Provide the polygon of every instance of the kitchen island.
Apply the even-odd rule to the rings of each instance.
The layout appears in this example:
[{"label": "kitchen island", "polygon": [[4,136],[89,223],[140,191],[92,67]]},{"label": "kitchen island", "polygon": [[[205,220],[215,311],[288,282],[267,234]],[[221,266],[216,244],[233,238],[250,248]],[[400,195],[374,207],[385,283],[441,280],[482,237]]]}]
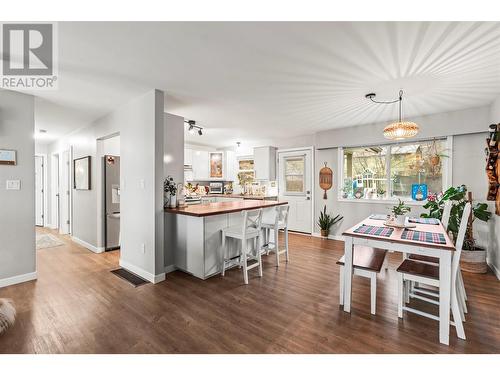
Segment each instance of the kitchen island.
[{"label": "kitchen island", "polygon": [[[165,249],[168,258],[173,258],[174,266],[199,278],[205,279],[221,272],[222,240],[222,229],[230,226],[243,224],[243,218],[242,211],[262,208],[265,214],[272,215],[275,206],[288,204],[286,202],[259,200],[242,200],[234,201],[193,205],[183,208],[165,209]],[[241,247],[241,241],[230,241],[227,242],[229,254],[237,255]]]}]

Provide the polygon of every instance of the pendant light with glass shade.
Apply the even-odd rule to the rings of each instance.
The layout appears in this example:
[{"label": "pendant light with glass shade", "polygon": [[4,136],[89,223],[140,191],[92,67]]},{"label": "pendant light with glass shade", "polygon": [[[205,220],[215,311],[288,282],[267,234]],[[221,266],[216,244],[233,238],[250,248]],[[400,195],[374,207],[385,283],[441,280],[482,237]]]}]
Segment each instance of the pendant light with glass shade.
[{"label": "pendant light with glass shade", "polygon": [[416,123],[409,121],[403,121],[402,114],[402,106],[403,90],[400,90],[398,99],[391,101],[378,101],[374,100],[376,93],[370,93],[364,96],[369,99],[373,102],[377,104],[393,104],[399,102],[399,120],[388,125],[384,129],[383,133],[385,138],[392,140],[401,140],[413,137],[418,134],[419,127]]}]

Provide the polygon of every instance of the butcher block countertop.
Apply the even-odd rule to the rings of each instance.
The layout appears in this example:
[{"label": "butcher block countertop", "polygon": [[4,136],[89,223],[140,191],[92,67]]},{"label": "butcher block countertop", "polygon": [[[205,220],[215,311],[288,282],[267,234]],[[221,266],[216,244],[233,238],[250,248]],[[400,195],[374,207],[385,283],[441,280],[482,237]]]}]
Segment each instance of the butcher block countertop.
[{"label": "butcher block countertop", "polygon": [[207,194],[199,197],[202,197],[200,198],[207,197],[228,198],[239,198],[249,200],[268,200],[277,199],[277,195],[251,195],[231,194]]},{"label": "butcher block countertop", "polygon": [[169,213],[201,217],[217,215],[238,212],[245,210],[274,207],[275,206],[287,204],[289,202],[283,201],[253,200],[245,200],[241,201],[222,202],[206,204],[190,205],[184,208],[166,208],[165,212]]}]

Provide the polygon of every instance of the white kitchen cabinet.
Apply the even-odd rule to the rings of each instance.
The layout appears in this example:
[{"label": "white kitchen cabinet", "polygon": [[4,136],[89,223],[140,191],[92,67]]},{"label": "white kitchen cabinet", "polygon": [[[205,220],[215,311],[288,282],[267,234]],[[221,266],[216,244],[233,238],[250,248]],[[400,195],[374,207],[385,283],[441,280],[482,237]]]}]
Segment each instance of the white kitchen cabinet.
[{"label": "white kitchen cabinet", "polygon": [[260,147],[254,148],[254,165],[255,179],[258,180],[276,181],[276,147],[266,146],[264,147]]},{"label": "white kitchen cabinet", "polygon": [[192,155],[193,157],[193,149],[187,148],[185,148],[184,151],[184,165],[191,166],[192,166],[193,160]]},{"label": "white kitchen cabinet", "polygon": [[231,151],[226,151],[225,154],[225,162],[226,164],[224,172],[224,180],[236,182],[237,180],[238,166],[235,152]]},{"label": "white kitchen cabinet", "polygon": [[205,181],[209,179],[209,151],[193,150],[192,155],[193,180],[197,181],[205,180]]}]

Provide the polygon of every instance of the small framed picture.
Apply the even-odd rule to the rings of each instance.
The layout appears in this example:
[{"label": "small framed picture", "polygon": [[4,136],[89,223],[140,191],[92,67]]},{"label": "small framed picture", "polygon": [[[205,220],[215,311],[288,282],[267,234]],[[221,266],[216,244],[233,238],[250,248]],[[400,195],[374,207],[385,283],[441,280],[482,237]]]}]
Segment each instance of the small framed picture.
[{"label": "small framed picture", "polygon": [[0,165],[10,165],[15,166],[16,164],[16,151],[14,150],[10,150],[0,149]]},{"label": "small framed picture", "polygon": [[73,162],[74,189],[79,190],[91,190],[91,157],[89,156],[78,158],[79,159],[74,159]]},{"label": "small framed picture", "polygon": [[428,189],[427,184],[412,184],[412,199],[418,201],[422,201],[427,199],[428,191]]}]

